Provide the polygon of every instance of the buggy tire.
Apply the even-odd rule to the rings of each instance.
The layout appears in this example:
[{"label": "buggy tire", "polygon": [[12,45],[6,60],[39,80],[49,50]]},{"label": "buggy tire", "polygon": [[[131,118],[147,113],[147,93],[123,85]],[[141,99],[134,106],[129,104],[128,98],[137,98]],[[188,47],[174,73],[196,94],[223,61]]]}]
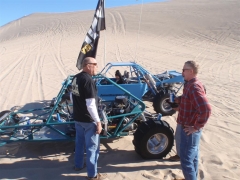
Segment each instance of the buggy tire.
[{"label": "buggy tire", "polygon": [[133,145],[134,143],[136,153],[138,153],[142,158],[147,159],[161,159],[167,155],[171,150],[173,146],[174,142],[174,132],[167,122],[163,121],[149,120],[145,122],[142,122],[134,134]]},{"label": "buggy tire", "polygon": [[158,93],[154,98],[153,103],[154,111],[158,112],[156,113],[161,113],[163,117],[164,116],[172,116],[176,111],[172,109],[170,104],[166,102],[168,101],[166,100],[169,100],[169,95],[170,97],[169,93],[166,93],[166,94],[162,91]]}]

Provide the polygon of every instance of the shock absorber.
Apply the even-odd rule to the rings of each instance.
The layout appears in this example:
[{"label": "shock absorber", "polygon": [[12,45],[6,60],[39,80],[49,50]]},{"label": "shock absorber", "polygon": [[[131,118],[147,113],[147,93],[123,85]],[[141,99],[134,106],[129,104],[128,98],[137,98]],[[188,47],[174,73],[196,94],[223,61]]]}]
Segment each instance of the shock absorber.
[{"label": "shock absorber", "polygon": [[151,74],[147,73],[149,74],[145,74],[146,79],[149,81],[150,87],[150,88],[154,89],[155,92],[157,95],[158,91],[156,87],[156,83],[152,77]]}]

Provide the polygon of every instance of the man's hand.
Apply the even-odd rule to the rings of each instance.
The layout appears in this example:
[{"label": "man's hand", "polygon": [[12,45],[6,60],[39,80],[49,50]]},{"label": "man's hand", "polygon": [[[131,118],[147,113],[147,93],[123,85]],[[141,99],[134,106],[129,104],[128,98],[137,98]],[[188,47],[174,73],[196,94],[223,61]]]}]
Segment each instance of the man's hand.
[{"label": "man's hand", "polygon": [[179,105],[181,99],[181,96],[177,96],[179,97],[175,97],[174,102],[174,103],[178,104],[178,106],[176,107],[172,107],[173,110],[178,111],[179,111]]},{"label": "man's hand", "polygon": [[188,134],[186,135],[189,135],[198,131],[199,130],[194,129],[194,127],[192,126],[187,125],[184,127],[184,131]]},{"label": "man's hand", "polygon": [[179,109],[179,107],[175,108],[172,108],[173,110],[178,111]]},{"label": "man's hand", "polygon": [[180,97],[175,97],[174,102],[178,104],[180,103],[180,98],[182,97],[178,96]]},{"label": "man's hand", "polygon": [[96,133],[96,134],[100,134],[102,130],[102,127],[101,122],[97,122]]}]

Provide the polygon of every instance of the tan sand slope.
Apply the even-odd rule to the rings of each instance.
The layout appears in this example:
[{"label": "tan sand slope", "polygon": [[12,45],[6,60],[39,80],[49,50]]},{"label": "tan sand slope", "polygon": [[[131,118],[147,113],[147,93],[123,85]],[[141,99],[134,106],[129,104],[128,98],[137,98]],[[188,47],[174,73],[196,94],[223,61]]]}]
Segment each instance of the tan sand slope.
[{"label": "tan sand slope", "polygon": [[[207,88],[207,94],[213,109],[213,113],[203,132],[200,150],[199,179],[213,180],[224,179],[238,180],[240,176],[240,97],[240,2],[236,0],[220,0],[216,1],[196,0],[192,1],[174,0],[169,2],[145,4],[142,10],[140,29],[139,24],[141,6],[134,6],[105,9],[107,30],[101,33],[97,58],[99,62],[99,70],[109,61],[136,61],[153,73],[160,73],[166,70],[173,69],[181,71],[184,62],[190,59],[198,61],[201,67],[199,76]],[[69,75],[79,72],[75,66],[79,51],[86,33],[92,21],[94,11],[86,11],[82,12],[53,14],[33,14],[12,22],[0,28],[0,111],[19,105],[28,108],[41,106],[49,100],[56,96],[61,86],[61,82]],[[77,174],[71,170],[73,163],[73,143],[69,142],[61,143],[44,143],[14,143],[0,147],[0,179],[83,179],[86,174],[86,169]],[[99,170],[108,174],[110,180],[134,179],[138,180],[149,179],[162,179],[169,180],[179,177],[183,177],[179,163],[157,160],[149,161],[141,159],[135,152],[131,142],[132,136],[113,140],[106,140],[102,141],[99,163]],[[174,129],[176,114],[172,117],[164,117]],[[170,155],[176,154],[174,148]],[[152,111],[151,103],[148,109]]]}]

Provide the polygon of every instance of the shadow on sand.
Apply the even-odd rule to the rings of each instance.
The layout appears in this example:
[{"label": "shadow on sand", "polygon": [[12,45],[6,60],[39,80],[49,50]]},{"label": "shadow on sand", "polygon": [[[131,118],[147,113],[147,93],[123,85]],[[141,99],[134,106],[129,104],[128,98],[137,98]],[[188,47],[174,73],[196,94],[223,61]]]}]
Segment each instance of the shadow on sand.
[{"label": "shadow on sand", "polygon": [[[77,172],[73,171],[72,168],[74,165],[74,142],[25,142],[19,143],[11,143],[4,146],[0,147],[1,164],[0,165],[0,179],[85,179],[86,175],[86,169],[81,170],[83,171]],[[179,169],[181,165],[175,164],[170,166],[163,163],[160,163],[167,160],[143,160],[134,150],[113,149],[110,147],[114,140],[110,139],[101,139],[101,149],[100,156],[98,162],[98,170],[102,173],[130,172],[143,170],[150,171],[157,169],[164,169],[168,168],[175,169]],[[150,162],[152,161],[152,166],[145,162]],[[137,166],[131,165],[131,163],[138,164]],[[123,140],[123,138],[119,138],[119,141]]]},{"label": "shadow on sand", "polygon": [[[9,143],[1,147],[0,148],[0,158],[1,162],[0,167],[0,179],[42,179],[85,179],[87,174],[85,169],[79,172],[72,170],[74,163],[74,142],[62,141],[58,142],[54,141],[50,142],[42,141],[37,142],[17,142]],[[144,170],[147,171],[152,171],[156,169],[180,169],[180,164],[166,165],[163,160],[159,159],[151,160],[143,160],[132,148],[127,150],[120,146],[125,142],[124,138],[108,139],[101,139],[101,147],[100,156],[98,162],[98,171],[102,173],[119,173],[117,172],[125,173]],[[32,103],[29,103],[19,109],[19,111],[45,107],[49,105],[51,101],[40,101]],[[39,115],[40,111],[32,111],[32,116]],[[112,148],[112,146],[116,146],[118,142],[117,148]]]}]

